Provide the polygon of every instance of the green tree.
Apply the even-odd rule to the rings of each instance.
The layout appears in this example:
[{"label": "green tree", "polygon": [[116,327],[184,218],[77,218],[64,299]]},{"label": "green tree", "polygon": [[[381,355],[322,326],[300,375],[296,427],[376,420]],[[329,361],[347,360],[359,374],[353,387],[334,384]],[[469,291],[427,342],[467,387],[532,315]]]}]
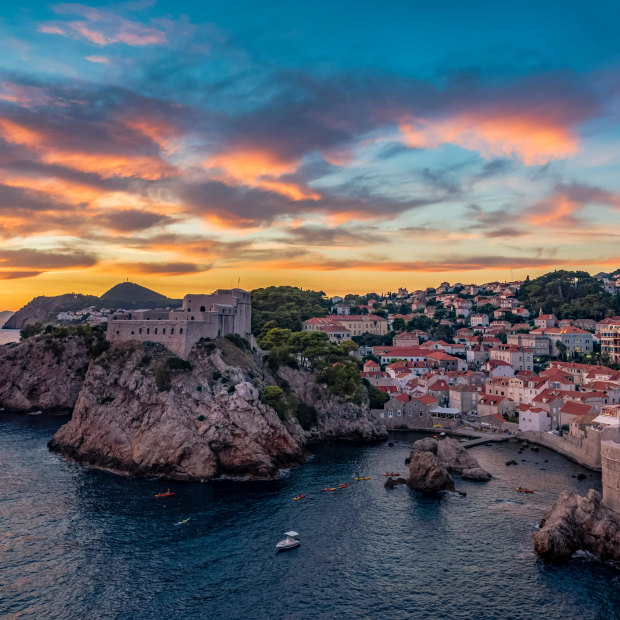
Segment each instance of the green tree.
[{"label": "green tree", "polygon": [[281,328],[272,328],[263,336],[259,342],[262,349],[270,350],[274,347],[281,347],[287,344],[293,332],[289,329]]},{"label": "green tree", "polygon": [[406,327],[406,325],[404,319],[398,317],[392,320],[392,327],[395,332],[401,332],[405,331]]},{"label": "green tree", "polygon": [[354,342],[348,339],[341,342],[340,345],[342,351],[348,354],[354,351],[355,351],[359,350],[359,346]]},{"label": "green tree", "polygon": [[328,314],[331,303],[326,297],[324,292],[305,290],[290,286],[272,286],[252,291],[252,325],[253,333],[262,337],[269,329],[276,327],[289,329],[293,331],[301,330],[303,321],[313,317],[320,317]]}]

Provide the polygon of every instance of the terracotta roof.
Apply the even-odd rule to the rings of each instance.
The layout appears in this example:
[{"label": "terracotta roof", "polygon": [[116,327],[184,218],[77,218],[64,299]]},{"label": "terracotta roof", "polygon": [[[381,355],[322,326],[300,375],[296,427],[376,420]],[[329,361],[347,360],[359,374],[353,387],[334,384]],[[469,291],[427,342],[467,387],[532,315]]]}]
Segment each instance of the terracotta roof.
[{"label": "terracotta roof", "polygon": [[460,359],[455,357],[448,354],[443,351],[433,351],[426,354],[427,358],[431,358],[440,361],[452,361]]},{"label": "terracotta roof", "polygon": [[425,358],[428,354],[428,352],[418,347],[409,347],[395,348],[393,347],[380,354],[386,357],[416,357]]},{"label": "terracotta roof", "polygon": [[393,398],[401,402],[405,403],[409,402],[410,398],[408,395],[404,394],[399,394]]},{"label": "terracotta roof", "polygon": [[449,386],[446,382],[442,380],[438,380],[433,384],[429,387],[429,390],[434,391],[445,391],[449,390]]},{"label": "terracotta roof", "polygon": [[434,397],[428,394],[424,394],[416,398],[419,402],[425,405],[432,405],[438,402]]},{"label": "terracotta roof", "polygon": [[566,414],[582,416],[590,412],[592,408],[591,406],[583,403],[572,401],[566,401],[562,407],[561,406],[560,412]]}]

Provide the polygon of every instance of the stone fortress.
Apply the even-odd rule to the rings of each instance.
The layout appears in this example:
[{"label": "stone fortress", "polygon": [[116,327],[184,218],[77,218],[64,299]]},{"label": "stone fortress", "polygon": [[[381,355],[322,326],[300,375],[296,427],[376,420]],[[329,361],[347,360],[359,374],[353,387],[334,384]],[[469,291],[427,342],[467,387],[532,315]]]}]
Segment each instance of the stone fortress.
[{"label": "stone fortress", "polygon": [[214,338],[234,333],[244,338],[251,338],[251,296],[248,291],[236,289],[218,289],[212,294],[189,294],[184,297],[181,309],[170,310],[145,310],[117,312],[109,320],[106,336],[108,341],[150,341],[160,343],[182,358],[187,358],[193,346],[202,338]]}]

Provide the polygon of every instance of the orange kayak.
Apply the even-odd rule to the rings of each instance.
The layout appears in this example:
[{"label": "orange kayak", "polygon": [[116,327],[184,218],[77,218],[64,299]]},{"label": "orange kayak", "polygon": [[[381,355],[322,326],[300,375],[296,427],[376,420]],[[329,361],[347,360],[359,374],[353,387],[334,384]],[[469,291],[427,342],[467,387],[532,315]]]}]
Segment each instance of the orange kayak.
[{"label": "orange kayak", "polygon": [[156,496],[153,497],[159,498],[171,496],[173,496],[176,494],[173,492],[168,492],[164,493],[160,493],[154,495]]},{"label": "orange kayak", "polygon": [[297,501],[302,499],[306,497],[306,495],[304,494],[301,495],[293,498],[293,501]]}]

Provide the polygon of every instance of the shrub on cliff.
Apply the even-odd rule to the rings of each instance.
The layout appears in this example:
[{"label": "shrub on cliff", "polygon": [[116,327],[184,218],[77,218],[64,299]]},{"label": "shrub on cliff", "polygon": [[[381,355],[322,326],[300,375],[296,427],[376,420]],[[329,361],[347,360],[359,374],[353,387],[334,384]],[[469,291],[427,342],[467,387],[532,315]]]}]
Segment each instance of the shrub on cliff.
[{"label": "shrub on cliff", "polygon": [[35,336],[43,331],[43,325],[40,323],[34,323],[36,324],[27,325],[22,329],[20,331],[20,336],[21,340],[23,340]]},{"label": "shrub on cliff", "polygon": [[279,387],[275,385],[267,385],[262,391],[260,395],[260,400],[275,410],[281,420],[286,421],[288,412],[288,403],[283,390]]},{"label": "shrub on cliff", "polygon": [[312,406],[302,402],[299,402],[296,409],[295,415],[299,423],[304,430],[309,430],[317,425],[317,410]]},{"label": "shrub on cliff", "polygon": [[171,382],[175,372],[192,371],[192,365],[187,361],[175,356],[171,356],[156,367],[154,373],[155,381],[159,391],[168,391],[171,386]]}]

